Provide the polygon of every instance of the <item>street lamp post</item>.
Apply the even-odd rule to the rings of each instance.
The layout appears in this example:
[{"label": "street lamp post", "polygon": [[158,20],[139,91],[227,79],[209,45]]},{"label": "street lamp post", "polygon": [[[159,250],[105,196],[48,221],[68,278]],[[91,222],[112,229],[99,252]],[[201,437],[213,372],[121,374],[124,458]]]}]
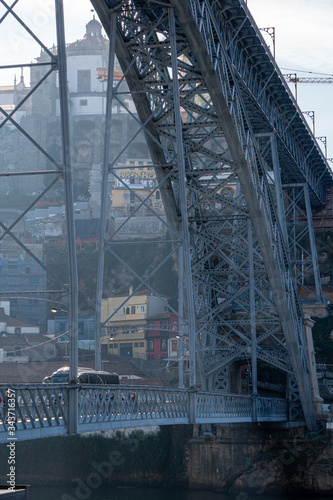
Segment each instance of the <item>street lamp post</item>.
[{"label": "street lamp post", "polygon": [[51,310],[51,312],[55,314],[55,313],[59,312],[63,312],[67,314],[68,316],[69,312],[67,310],[56,307],[52,307]]},{"label": "street lamp post", "polygon": [[[69,311],[58,307],[52,307],[51,310],[52,313],[55,314],[59,312],[63,312],[64,313],[68,316],[69,315]],[[65,356],[67,357],[69,353],[69,341],[66,341],[66,343]]]}]

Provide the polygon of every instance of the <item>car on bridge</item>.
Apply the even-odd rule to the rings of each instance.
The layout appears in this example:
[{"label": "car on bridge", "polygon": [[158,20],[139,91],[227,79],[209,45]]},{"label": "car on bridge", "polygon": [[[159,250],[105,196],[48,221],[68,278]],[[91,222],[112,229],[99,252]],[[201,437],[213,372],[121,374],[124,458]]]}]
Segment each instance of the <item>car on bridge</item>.
[{"label": "car on bridge", "polygon": [[[78,376],[77,381],[79,386],[88,385],[119,385],[119,378],[118,374],[104,371],[97,371],[93,369],[80,367],[78,370]],[[69,367],[65,366],[60,368],[47,377],[43,378],[43,384],[50,385],[69,384]],[[53,405],[58,404],[62,405],[64,402],[64,397],[60,388],[52,390],[51,400]],[[98,395],[94,394],[93,399],[102,399],[102,395],[101,391]],[[113,395],[111,392],[107,399],[113,400]],[[82,399],[82,391],[79,392]]]},{"label": "car on bridge", "polygon": [[[90,384],[99,385],[97,384],[106,385],[119,385],[119,378],[118,374],[104,371],[97,371],[93,369],[80,367],[78,370],[78,384]],[[50,376],[43,378],[43,384],[56,384],[69,383],[69,366],[64,367],[60,368],[54,372]]]}]

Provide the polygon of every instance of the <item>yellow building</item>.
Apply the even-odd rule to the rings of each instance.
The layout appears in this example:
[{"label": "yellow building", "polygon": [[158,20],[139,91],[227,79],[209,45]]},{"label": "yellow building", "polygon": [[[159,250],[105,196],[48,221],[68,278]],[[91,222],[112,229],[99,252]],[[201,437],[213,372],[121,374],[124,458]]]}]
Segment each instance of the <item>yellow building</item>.
[{"label": "yellow building", "polygon": [[157,184],[155,171],[146,160],[129,160],[124,164],[117,164],[117,175],[119,178],[115,180],[114,187],[111,194],[112,210],[117,216],[131,213],[137,206],[151,194],[150,198],[149,197],[148,203],[155,211],[159,212],[163,211],[160,191],[156,190],[152,195],[152,192]]},{"label": "yellow building", "polygon": [[102,300],[102,322],[106,321],[106,334],[101,340],[102,348],[102,352],[106,354],[114,354],[119,356],[132,357],[147,359],[147,344],[146,335],[147,319],[165,310],[165,304],[157,297],[151,294],[151,292],[146,290],[137,292],[133,295],[133,289],[131,286],[128,294],[118,295]]}]

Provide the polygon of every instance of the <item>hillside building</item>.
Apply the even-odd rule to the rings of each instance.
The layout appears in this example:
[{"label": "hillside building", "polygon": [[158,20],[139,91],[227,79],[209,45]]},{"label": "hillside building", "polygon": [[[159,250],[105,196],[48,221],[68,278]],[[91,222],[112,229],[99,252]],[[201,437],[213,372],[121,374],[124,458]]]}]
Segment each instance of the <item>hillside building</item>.
[{"label": "hillside building", "polygon": [[147,359],[147,341],[146,337],[147,323],[148,318],[152,317],[164,311],[166,306],[160,298],[152,295],[150,291],[141,291],[134,293],[131,286],[128,294],[118,295],[102,300],[102,322],[107,321],[106,326],[106,335],[101,339],[102,347],[102,353],[128,357],[135,357],[143,359]]}]

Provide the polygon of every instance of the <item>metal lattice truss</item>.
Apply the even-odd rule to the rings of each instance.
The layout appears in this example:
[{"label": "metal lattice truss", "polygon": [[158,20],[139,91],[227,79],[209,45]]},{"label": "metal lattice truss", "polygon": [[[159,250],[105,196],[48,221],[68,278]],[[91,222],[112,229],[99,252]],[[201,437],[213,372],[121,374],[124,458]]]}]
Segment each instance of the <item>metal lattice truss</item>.
[{"label": "metal lattice truss", "polygon": [[[17,165],[17,170],[13,171],[12,165],[5,165],[4,170],[0,172],[0,177],[13,180],[23,185],[26,179],[33,178],[37,179],[43,177],[47,179],[44,187],[21,212],[8,228],[1,220],[0,223],[1,230],[0,237],[1,245],[8,236],[32,259],[48,274],[53,286],[53,302],[58,299],[61,305],[61,296],[71,294],[70,287],[35,253],[16,235],[16,228],[26,215],[48,192],[52,192],[57,182],[65,180],[66,225],[68,240],[72,249],[74,239],[72,187],[69,142],[67,89],[63,84],[63,76],[66,66],[62,4],[60,0],[55,0],[55,17],[54,22],[57,32],[58,53],[47,48],[38,34],[20,14],[20,1],[15,1],[12,6],[1,0],[0,4],[2,8],[0,23],[0,31],[10,17],[16,27],[21,29],[24,37],[44,54],[44,60],[28,63],[20,60],[20,63],[0,66],[0,71],[28,68],[34,76],[29,91],[18,101],[10,112],[6,111],[5,107],[0,107],[0,135],[1,145],[5,150],[7,133],[6,126],[10,125],[18,134],[18,148],[23,150],[34,158],[34,170],[28,161]],[[22,126],[19,121],[19,115],[25,105],[34,106],[34,98],[45,83],[51,82],[59,70],[59,83],[61,110],[61,136],[59,147],[60,151],[51,153],[40,130]],[[28,295],[37,300],[45,300],[50,294],[51,290],[39,290]],[[13,51],[13,58],[15,53],[15,47],[14,43],[8,43],[8,52]],[[2,294],[2,298],[11,297],[13,293],[9,290]],[[76,265],[74,257],[70,271],[76,274]],[[19,291],[18,295],[27,295],[27,291]]]},{"label": "metal lattice truss", "polygon": [[[314,239],[314,234],[309,193],[307,185],[285,185],[284,187],[285,208],[286,206],[285,216],[292,264],[294,271],[295,282],[298,287],[302,287],[309,292],[309,298],[318,302],[323,302],[323,298],[319,275],[319,267],[317,251]],[[309,290],[309,284],[315,284],[315,290]]]},{"label": "metal lattice truss", "polygon": [[[229,391],[229,367],[234,360],[251,359],[253,372],[258,360],[265,361],[289,374],[289,380],[297,380],[289,387],[291,398],[301,400],[305,418],[310,429],[316,426],[312,403],[302,313],[285,235],[286,229],[278,215],[276,189],[282,195],[276,180],[273,187],[267,171],[267,162],[257,143],[259,117],[271,132],[273,116],[268,116],[268,102],[256,104],[267,106],[250,119],[248,98],[257,83],[252,74],[246,90],[247,98],[243,91],[246,66],[251,68],[251,62],[237,70],[244,53],[237,45],[237,35],[250,18],[242,1],[142,1],[129,0],[121,2],[91,0],[110,38],[114,37],[115,51],[133,98],[159,180],[169,227],[178,238],[184,251],[184,271],[187,306],[187,324],[190,334],[190,384],[198,382],[207,389]],[[309,173],[309,184],[318,182],[291,132],[291,122],[285,131],[277,134],[278,150],[284,145],[282,162],[289,155],[295,162],[298,153],[303,157],[295,171],[295,177]],[[242,19],[238,30],[231,29],[232,21],[241,9]],[[276,74],[274,65],[266,85]]]}]

